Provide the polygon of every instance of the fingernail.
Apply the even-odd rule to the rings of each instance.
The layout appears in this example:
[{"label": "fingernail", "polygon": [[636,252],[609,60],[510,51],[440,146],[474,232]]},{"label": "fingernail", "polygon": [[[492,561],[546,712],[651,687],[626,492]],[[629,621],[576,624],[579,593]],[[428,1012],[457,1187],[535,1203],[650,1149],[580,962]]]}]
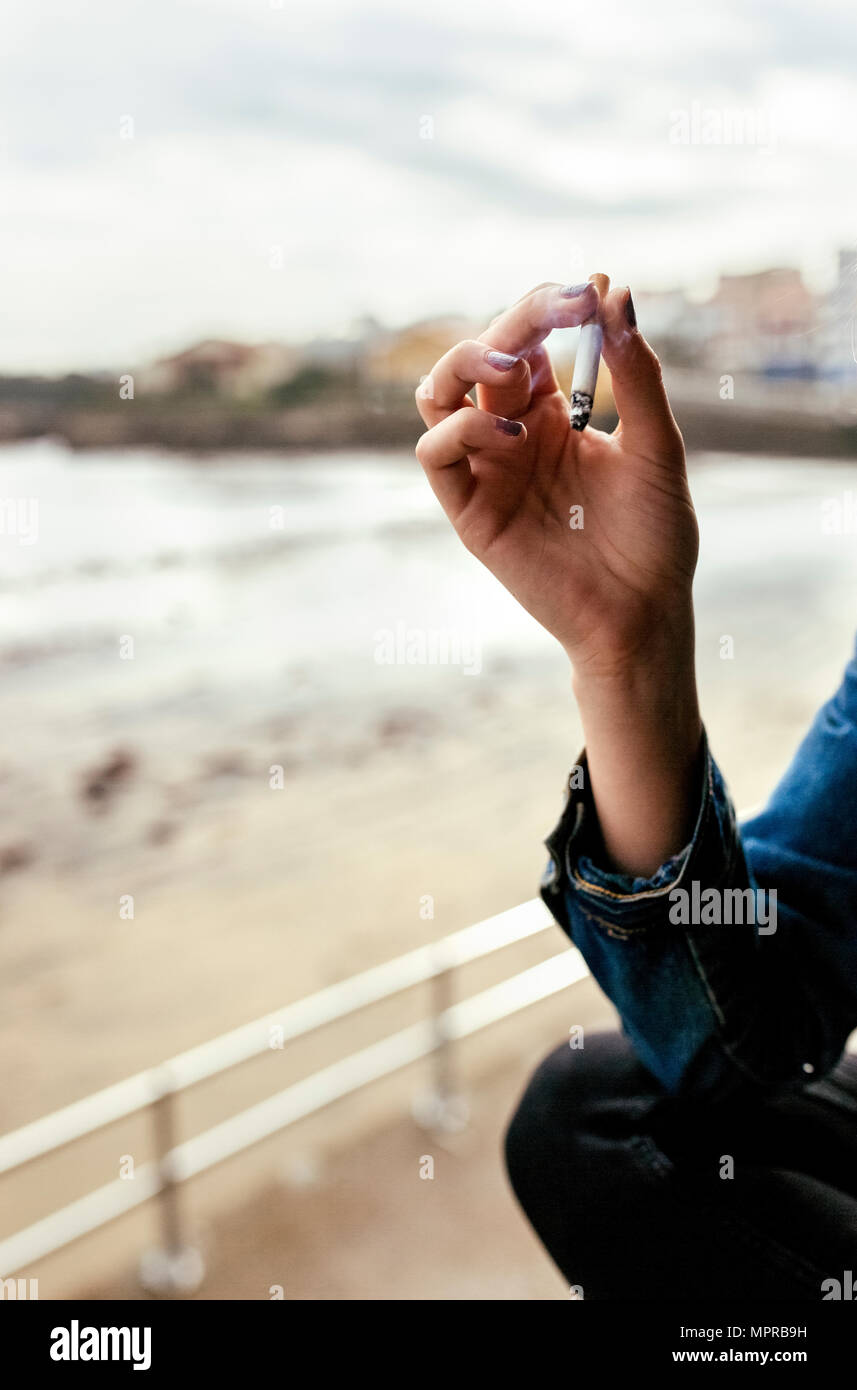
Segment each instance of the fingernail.
[{"label": "fingernail", "polygon": [[510,371],[522,360],[518,357],[495,350],[490,350],[485,352],[484,359],[488,364],[501,371]]},{"label": "fingernail", "polygon": [[627,299],[625,303],[625,314],[627,322],[632,329],[637,328],[637,320],[631,292],[629,288]]},{"label": "fingernail", "polygon": [[561,297],[570,298],[575,298],[583,295],[587,291],[595,288],[590,281],[578,284],[561,287],[560,293]]},{"label": "fingernail", "polygon": [[432,376],[428,375],[422,379],[419,389],[419,393],[423,398],[430,399],[434,399],[434,385]]},{"label": "fingernail", "polygon": [[523,429],[523,425],[517,421],[510,420],[504,417],[495,417],[495,425],[498,430],[512,436],[516,436],[520,435]]}]

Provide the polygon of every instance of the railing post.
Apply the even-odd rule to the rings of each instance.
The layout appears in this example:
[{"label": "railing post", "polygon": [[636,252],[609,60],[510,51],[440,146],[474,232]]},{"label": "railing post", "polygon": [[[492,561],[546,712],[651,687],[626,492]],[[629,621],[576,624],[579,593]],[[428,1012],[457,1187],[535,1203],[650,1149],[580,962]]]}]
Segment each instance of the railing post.
[{"label": "railing post", "polygon": [[435,1044],[432,1054],[433,1085],[431,1090],[415,1099],[412,1110],[417,1123],[429,1132],[445,1135],[458,1133],[465,1129],[469,1120],[469,1107],[456,1079],[454,1055],[454,1040],[449,1036],[445,1017],[453,1002],[454,965],[450,964],[445,955],[443,942],[438,942],[435,953],[436,971],[431,980],[432,1004],[432,1025],[435,1035]]},{"label": "railing post", "polygon": [[173,1165],[173,1152],[176,1148],[175,1109],[176,1086],[170,1067],[166,1064],[156,1074],[153,1086],[151,1106],[155,1144],[155,1156],[160,1184],[157,1196],[161,1231],[161,1245],[144,1252],[139,1264],[139,1278],[143,1288],[152,1293],[167,1297],[194,1292],[201,1285],[205,1271],[201,1251],[183,1240],[179,1187]]}]

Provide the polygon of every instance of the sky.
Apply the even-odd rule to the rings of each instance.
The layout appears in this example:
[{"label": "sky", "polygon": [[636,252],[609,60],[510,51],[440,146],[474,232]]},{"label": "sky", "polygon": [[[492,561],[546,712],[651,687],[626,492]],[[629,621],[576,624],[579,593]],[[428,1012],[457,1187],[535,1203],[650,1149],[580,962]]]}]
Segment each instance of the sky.
[{"label": "sky", "polygon": [[459,0],[90,0],[18,0],[5,11],[0,54],[0,372],[130,368],[205,336],[294,341],[342,332],[367,313],[392,326],[446,312],[487,318],[542,280],[579,281],[597,270],[639,289],[683,286],[703,297],[721,273],[797,264],[817,290],[832,282],[837,248],[857,245],[857,24],[849,0],[725,0],[713,7],[672,0],[526,0],[526,4]]}]

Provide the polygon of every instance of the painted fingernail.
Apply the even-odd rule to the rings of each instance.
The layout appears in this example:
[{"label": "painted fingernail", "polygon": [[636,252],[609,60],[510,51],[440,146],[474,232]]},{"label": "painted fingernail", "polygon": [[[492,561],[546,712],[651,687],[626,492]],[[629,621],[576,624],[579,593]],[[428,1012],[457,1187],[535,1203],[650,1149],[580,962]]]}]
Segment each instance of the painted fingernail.
[{"label": "painted fingernail", "polygon": [[628,296],[625,305],[625,314],[627,322],[632,329],[637,328],[637,320],[631,292],[629,288]]},{"label": "painted fingernail", "polygon": [[517,436],[521,434],[523,426],[520,422],[511,420],[504,417],[495,417],[495,427],[502,432],[512,436]]},{"label": "painted fingernail", "polygon": [[595,288],[590,282],[585,282],[578,284],[565,286],[560,289],[560,297],[571,298],[576,298],[581,296],[586,292]]},{"label": "painted fingernail", "polygon": [[419,392],[420,396],[426,399],[434,399],[434,385],[432,376],[428,375],[422,379],[419,388]]},{"label": "painted fingernail", "polygon": [[485,352],[484,359],[488,364],[497,369],[503,371],[509,371],[519,364],[521,358],[495,350],[490,350]]}]

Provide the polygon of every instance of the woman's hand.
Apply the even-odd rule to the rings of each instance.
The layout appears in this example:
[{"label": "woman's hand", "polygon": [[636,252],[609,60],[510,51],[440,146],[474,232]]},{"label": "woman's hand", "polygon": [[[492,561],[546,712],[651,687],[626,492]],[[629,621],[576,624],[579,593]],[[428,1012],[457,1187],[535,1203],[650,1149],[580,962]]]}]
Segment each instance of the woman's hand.
[{"label": "woman's hand", "polygon": [[[578,675],[610,673],[635,661],[665,624],[680,623],[688,608],[697,552],[697,528],[686,479],[683,444],[664,392],[658,360],[637,330],[627,288],[600,295],[606,276],[582,286],[541,285],[496,319],[477,341],[460,342],[441,359],[417,391],[417,405],[428,429],[417,444],[417,456],[463,543],[564,646]],[[543,343],[552,329],[575,326],[596,316],[604,328],[603,356],[610,370],[620,423],[614,433],[570,428],[568,399],[560,389]],[[478,408],[465,395],[476,384]]]},{"label": "woman's hand", "polygon": [[[657,358],[638,332],[629,289],[609,291],[606,276],[595,276],[587,286],[541,285],[493,321],[478,341],[459,343],[441,359],[417,391],[418,408],[428,428],[417,445],[417,455],[434,490],[464,544],[565,648],[574,670],[574,688],[583,721],[590,781],[605,847],[614,866],[633,874],[648,875],[685,844],[696,814],[702,729],[695,686],[692,587],[699,536],[687,483],[683,443],[666,398]],[[614,433],[571,429],[568,400],[560,390],[543,343],[552,329],[579,325],[595,315],[604,329],[603,356],[609,369],[620,422]],[[465,395],[476,384],[478,407]]]}]

